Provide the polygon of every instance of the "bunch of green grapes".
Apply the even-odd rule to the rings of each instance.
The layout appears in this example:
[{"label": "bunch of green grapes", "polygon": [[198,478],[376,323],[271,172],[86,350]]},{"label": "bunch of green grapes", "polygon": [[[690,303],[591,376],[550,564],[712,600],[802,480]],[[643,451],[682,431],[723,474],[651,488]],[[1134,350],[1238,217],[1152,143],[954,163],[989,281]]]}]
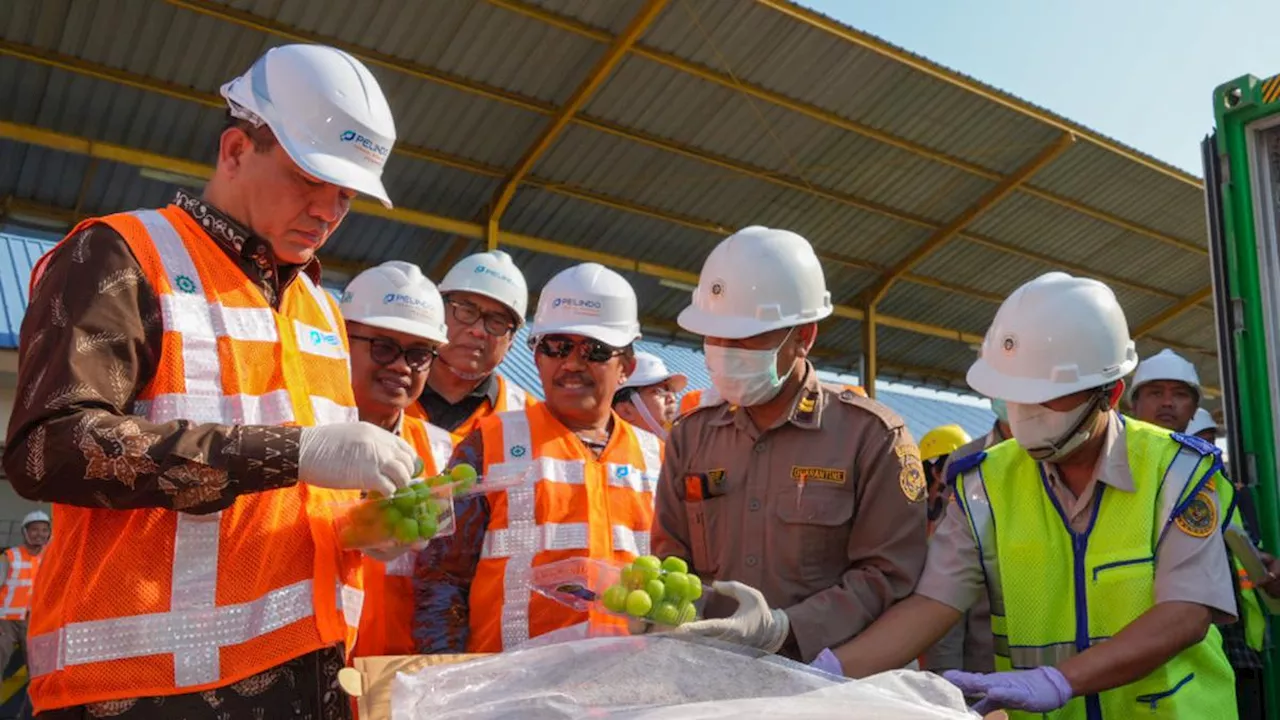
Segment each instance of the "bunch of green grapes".
[{"label": "bunch of green grapes", "polygon": [[662,560],[646,554],[621,570],[620,582],[607,589],[602,597],[602,602],[609,611],[651,621],[656,624],[673,627],[695,620],[698,615],[693,603],[702,596],[703,586],[699,577],[688,572],[687,562],[677,557],[668,557]]},{"label": "bunch of green grapes", "polygon": [[[349,512],[347,525],[341,531],[340,541],[345,548],[371,547],[388,543],[409,545],[421,540],[429,540],[435,536],[439,528],[440,517],[447,509],[451,501],[437,497],[433,492],[433,488],[452,483],[456,494],[468,491],[475,485],[477,476],[475,468],[463,462],[449,472],[417,481],[397,490],[390,498],[375,491]],[[415,474],[420,475],[423,469],[420,459]]]}]

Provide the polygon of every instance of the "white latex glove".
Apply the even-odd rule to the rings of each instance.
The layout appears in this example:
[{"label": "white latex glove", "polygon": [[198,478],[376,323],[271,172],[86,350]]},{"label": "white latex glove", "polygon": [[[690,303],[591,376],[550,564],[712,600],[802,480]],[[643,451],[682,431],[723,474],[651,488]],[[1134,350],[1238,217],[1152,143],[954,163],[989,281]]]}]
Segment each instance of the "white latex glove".
[{"label": "white latex glove", "polygon": [[789,618],[782,610],[770,608],[762,594],[757,589],[735,581],[722,582],[717,580],[712,586],[718,594],[736,598],[739,605],[736,611],[728,618],[704,620],[687,623],[672,629],[674,634],[692,634],[755,648],[770,653],[775,653],[783,646],[790,631]]},{"label": "white latex glove", "polygon": [[299,477],[302,482],[335,490],[368,490],[390,495],[399,487],[405,487],[411,480],[417,455],[411,446],[401,438],[365,421],[303,428],[301,432],[299,455]]}]

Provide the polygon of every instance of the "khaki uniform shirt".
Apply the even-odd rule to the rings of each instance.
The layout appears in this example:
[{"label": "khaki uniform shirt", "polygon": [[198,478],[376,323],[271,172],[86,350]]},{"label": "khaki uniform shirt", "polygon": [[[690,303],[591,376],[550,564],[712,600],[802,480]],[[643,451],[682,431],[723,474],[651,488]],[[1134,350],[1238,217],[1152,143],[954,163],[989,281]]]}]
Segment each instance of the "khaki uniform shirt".
[{"label": "khaki uniform shirt", "polygon": [[[1203,605],[1214,611],[1214,622],[1230,622],[1236,614],[1231,569],[1218,532],[1199,539],[1181,530],[1174,522],[1157,549],[1155,567],[1155,602],[1188,602]],[[952,501],[930,544],[926,569],[915,592],[963,611],[967,610],[986,592],[978,547],[960,508]],[[1104,445],[1095,470],[1095,478],[1078,499],[1059,478],[1054,465],[1043,465],[1046,476],[1073,530],[1079,533],[1087,530],[1096,500],[1094,489],[1098,481],[1121,492],[1134,492],[1134,478],[1129,466],[1125,430],[1116,413],[1112,413]],[[1217,503],[1216,493],[1209,493]]]},{"label": "khaki uniform shirt", "polygon": [[[823,385],[810,365],[793,409],[776,426],[761,432],[742,409],[726,404],[700,409],[680,419],[671,431],[656,495],[656,515],[652,539],[654,554],[685,557],[702,580],[735,580],[759,589],[772,607],[786,610],[797,646],[789,651],[808,663],[825,647],[837,647],[866,627],[892,604],[908,595],[920,574],[926,551],[926,485],[917,447],[900,418],[888,408],[842,387]],[[729,615],[737,604],[725,598],[713,598],[706,611],[711,618]]]}]

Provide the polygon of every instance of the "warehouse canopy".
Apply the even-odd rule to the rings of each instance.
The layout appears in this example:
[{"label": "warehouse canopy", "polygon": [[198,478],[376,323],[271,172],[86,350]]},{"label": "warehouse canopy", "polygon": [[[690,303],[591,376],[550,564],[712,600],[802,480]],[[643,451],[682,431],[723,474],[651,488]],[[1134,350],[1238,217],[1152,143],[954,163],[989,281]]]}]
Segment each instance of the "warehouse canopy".
[{"label": "warehouse canopy", "polygon": [[820,359],[833,370],[873,357],[881,375],[917,382],[958,385],[1002,296],[1038,274],[1057,268],[1107,281],[1121,299],[1144,356],[1169,346],[1189,356],[1207,379],[1217,377],[1201,188],[1197,179],[1069,121],[785,0],[473,0],[344,3],[333,0],[119,0],[107,4],[18,0],[0,6],[0,162],[0,193],[8,221],[64,228],[82,216],[166,203],[175,184],[197,185],[208,175],[223,114],[216,90],[270,46],[296,41],[333,44],[366,60],[390,98],[400,137],[386,177],[396,210],[362,200],[323,253],[331,268],[345,273],[392,257],[416,262],[437,279],[460,256],[494,242],[513,253],[535,289],[561,268],[592,259],[626,271],[640,298],[646,336],[689,342],[673,324],[709,248],[728,232],[753,223],[792,229],[812,240],[823,259],[837,312],[819,335]]}]

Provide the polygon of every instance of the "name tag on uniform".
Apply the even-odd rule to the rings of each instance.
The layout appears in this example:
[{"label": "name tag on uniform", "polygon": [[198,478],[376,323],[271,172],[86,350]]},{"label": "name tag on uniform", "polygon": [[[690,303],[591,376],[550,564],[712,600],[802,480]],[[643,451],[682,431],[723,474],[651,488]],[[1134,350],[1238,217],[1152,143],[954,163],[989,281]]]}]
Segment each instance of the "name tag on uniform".
[{"label": "name tag on uniform", "polygon": [[798,482],[807,482],[812,481],[836,484],[844,484],[847,479],[846,470],[835,468],[792,466],[790,473],[791,478]]},{"label": "name tag on uniform", "polygon": [[725,471],[721,469],[714,469],[704,473],[692,473],[685,476],[686,496],[687,501],[697,501],[722,496],[725,491]]}]

